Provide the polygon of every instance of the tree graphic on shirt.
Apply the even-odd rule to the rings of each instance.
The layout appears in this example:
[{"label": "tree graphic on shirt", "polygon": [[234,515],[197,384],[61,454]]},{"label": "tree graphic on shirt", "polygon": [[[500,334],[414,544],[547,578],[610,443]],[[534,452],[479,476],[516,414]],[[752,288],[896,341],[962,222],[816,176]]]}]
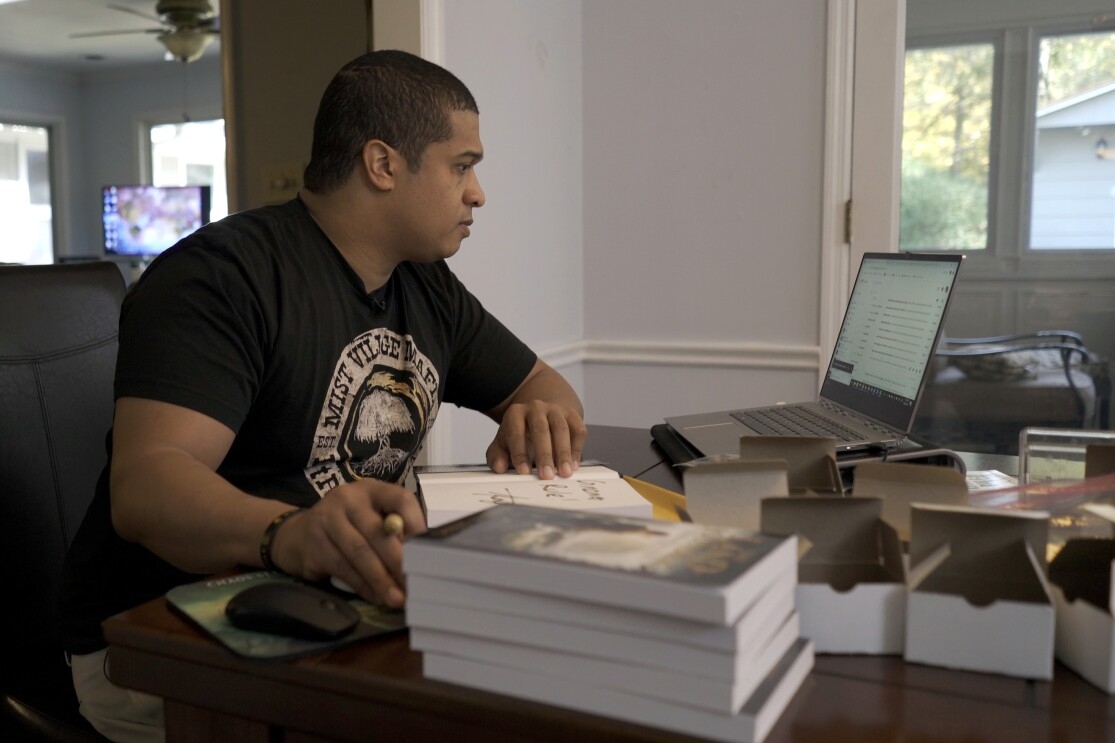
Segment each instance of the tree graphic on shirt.
[{"label": "tree graphic on shirt", "polygon": [[353,431],[353,438],[365,444],[375,444],[375,454],[369,459],[353,463],[355,472],[363,477],[379,475],[391,472],[409,456],[409,451],[391,446],[391,436],[396,433],[412,433],[415,429],[415,423],[408,408],[401,398],[384,389],[375,389],[359,405],[356,424]]}]

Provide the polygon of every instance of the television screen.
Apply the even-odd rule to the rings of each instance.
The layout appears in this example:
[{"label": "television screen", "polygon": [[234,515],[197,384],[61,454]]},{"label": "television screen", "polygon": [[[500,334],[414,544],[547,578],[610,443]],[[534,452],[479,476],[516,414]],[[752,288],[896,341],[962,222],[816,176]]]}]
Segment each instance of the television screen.
[{"label": "television screen", "polygon": [[102,197],[102,218],[104,230],[104,249],[106,254],[125,256],[155,256],[209,221],[210,207],[210,186],[150,186],[146,185],[120,186],[104,186]]}]

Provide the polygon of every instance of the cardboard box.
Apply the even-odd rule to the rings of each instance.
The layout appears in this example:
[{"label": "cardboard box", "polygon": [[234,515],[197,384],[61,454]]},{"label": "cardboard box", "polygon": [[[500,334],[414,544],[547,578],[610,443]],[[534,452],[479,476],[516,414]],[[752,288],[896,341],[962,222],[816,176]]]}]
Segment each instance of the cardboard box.
[{"label": "cardboard box", "polygon": [[896,529],[900,539],[904,544],[910,541],[911,504],[916,503],[963,506],[968,505],[968,490],[965,474],[952,468],[905,463],[867,462],[856,467],[854,494],[859,497],[877,497],[883,500],[882,518]]},{"label": "cardboard box", "polygon": [[856,468],[856,498],[845,498],[837,463],[833,438],[743,437],[739,460],[708,462],[689,467],[685,473],[686,508],[693,521],[726,524],[776,534],[798,534],[803,547],[795,602],[802,619],[802,635],[814,640],[817,653],[901,654],[904,649],[906,585],[901,545],[909,533],[911,502],[966,504],[968,492],[963,473],[947,468],[913,464],[863,463]]},{"label": "cardboard box", "polygon": [[1046,571],[1045,552],[1049,529],[1048,514],[1040,511],[1005,511],[914,503],[911,508],[911,539],[909,551],[909,592],[907,602],[905,659],[914,662],[1035,679],[1051,679],[1053,669],[1055,610]]},{"label": "cardboard box", "polygon": [[[1115,539],[1090,538],[1086,539],[1068,539],[1050,563],[1050,576],[1056,608],[1055,656],[1091,683],[1110,694],[1115,692],[1115,573]],[[1086,477],[1112,479],[1115,475],[1115,446],[1089,446],[1086,451],[1085,466]],[[1115,508],[1105,503],[1089,503],[1081,507],[1088,515],[1112,524],[1115,538]]]},{"label": "cardboard box", "polygon": [[902,654],[904,645],[906,589],[901,543],[896,530],[883,519],[883,501],[879,498],[807,498],[768,498],[761,503],[762,532],[779,535],[797,534],[811,546],[800,560],[795,600],[801,619],[801,634],[813,640],[818,653]]},{"label": "cardboard box", "polygon": [[[1050,576],[1056,608],[1055,656],[1091,683],[1110,694],[1115,692],[1115,608],[1112,604],[1115,555],[1115,539],[1077,539],[1068,541],[1050,564]],[[1108,517],[1115,519],[1115,512]]]},{"label": "cardboard box", "polygon": [[835,440],[830,438],[790,437],[742,437],[740,458],[698,463],[685,467],[683,475],[687,514],[694,522],[723,524],[754,531],[760,531],[760,505],[764,498],[808,494],[844,495],[835,455]]}]

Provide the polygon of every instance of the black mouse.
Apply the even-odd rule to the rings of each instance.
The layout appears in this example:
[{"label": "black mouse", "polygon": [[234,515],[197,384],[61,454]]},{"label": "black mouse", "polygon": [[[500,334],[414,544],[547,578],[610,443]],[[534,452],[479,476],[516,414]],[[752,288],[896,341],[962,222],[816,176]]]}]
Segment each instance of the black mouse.
[{"label": "black mouse", "polygon": [[352,632],[360,620],[360,613],[342,598],[310,585],[291,582],[279,582],[250,587],[233,596],[226,607],[226,614],[233,625],[242,629],[306,640],[325,641],[339,639]]}]

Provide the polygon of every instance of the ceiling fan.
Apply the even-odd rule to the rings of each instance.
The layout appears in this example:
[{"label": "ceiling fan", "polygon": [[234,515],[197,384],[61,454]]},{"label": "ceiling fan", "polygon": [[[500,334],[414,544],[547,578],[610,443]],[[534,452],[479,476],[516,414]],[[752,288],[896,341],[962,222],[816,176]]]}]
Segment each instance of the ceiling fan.
[{"label": "ceiling fan", "polygon": [[201,57],[205,49],[219,33],[219,18],[214,13],[209,0],[158,0],[155,5],[155,15],[150,15],[126,6],[109,4],[109,8],[139,16],[159,24],[159,28],[107,31],[72,34],[71,38],[140,33],[158,33],[157,39],[165,46],[169,56],[186,64]]}]

